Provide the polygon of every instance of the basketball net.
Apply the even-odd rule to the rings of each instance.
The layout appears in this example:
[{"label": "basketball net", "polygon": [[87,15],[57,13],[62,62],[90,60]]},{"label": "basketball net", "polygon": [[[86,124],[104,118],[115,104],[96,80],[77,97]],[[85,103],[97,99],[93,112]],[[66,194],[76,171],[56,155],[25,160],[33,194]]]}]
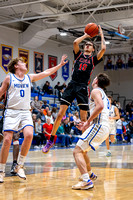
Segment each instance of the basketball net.
[{"label": "basketball net", "polygon": [[123,28],[122,24],[119,24],[118,27],[118,33],[120,34],[124,34],[125,33],[125,29]]}]

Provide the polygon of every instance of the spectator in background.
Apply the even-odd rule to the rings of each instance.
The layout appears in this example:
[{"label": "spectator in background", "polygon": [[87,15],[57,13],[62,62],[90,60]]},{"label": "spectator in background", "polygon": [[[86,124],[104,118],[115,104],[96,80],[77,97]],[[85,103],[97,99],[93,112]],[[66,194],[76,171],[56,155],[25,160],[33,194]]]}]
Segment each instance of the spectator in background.
[{"label": "spectator in background", "polygon": [[38,96],[35,96],[33,101],[31,102],[31,106],[33,110],[32,111],[34,114],[38,114],[41,110],[42,105],[43,103],[42,102],[38,100]]},{"label": "spectator in background", "polygon": [[51,85],[50,86],[50,82],[48,82],[48,89],[47,93],[51,95],[53,94],[53,89]]},{"label": "spectator in background", "polygon": [[119,69],[122,69],[123,67],[123,62],[120,55],[119,57],[118,55],[118,59],[116,63],[116,67]]},{"label": "spectator in background", "polygon": [[129,112],[130,117],[131,116],[132,110],[131,109],[132,103],[130,101],[126,106],[126,112]]},{"label": "spectator in background", "polygon": [[64,129],[62,124],[61,123],[56,133],[57,137],[61,140],[61,147],[66,147],[64,146],[68,147],[69,145],[69,140],[70,140],[68,135],[65,135],[64,133]]},{"label": "spectator in background", "polygon": [[65,90],[67,86],[65,82],[60,86],[60,90],[63,90],[61,89]]},{"label": "spectator in background", "polygon": [[[47,118],[46,122],[47,123],[43,124],[43,132],[47,140],[49,140],[51,135],[52,127],[53,129],[53,124],[51,124],[51,122],[50,118]],[[54,139],[54,145],[55,143],[57,138],[57,134],[56,137]]]},{"label": "spectator in background", "polygon": [[46,117],[48,110],[49,112],[49,107],[46,107],[43,111],[43,113]]},{"label": "spectator in background", "polygon": [[68,146],[69,148],[70,143],[71,145],[74,138],[72,135],[72,125],[69,125],[69,118],[67,118],[65,119],[64,120],[63,126],[64,130],[64,134],[69,136],[69,142]]},{"label": "spectator in background", "polygon": [[37,115],[37,119],[41,119],[41,123],[46,123],[46,119],[44,113],[44,109],[42,107],[40,111]]},{"label": "spectator in background", "polygon": [[60,82],[58,81],[54,88],[55,90],[55,95],[59,96],[60,88]]},{"label": "spectator in background", "polygon": [[[46,144],[46,138],[44,134],[43,133],[43,128],[41,122],[41,118],[40,120],[38,117],[37,122],[35,122],[35,128],[36,132],[35,132],[39,137],[39,141],[37,141],[37,145],[41,144],[41,145]],[[40,144],[38,144],[38,143],[39,143]]]},{"label": "spectator in background", "polygon": [[36,131],[36,122],[37,124],[36,114],[33,114],[32,116],[34,128],[33,135],[33,140],[37,141],[36,142],[36,146],[37,148],[40,144],[41,137],[40,137]]},{"label": "spectator in background", "polygon": [[49,82],[47,80],[43,86],[42,91],[43,92],[45,93],[43,94],[48,93]]},{"label": "spectator in background", "polygon": [[58,94],[58,97],[59,101],[60,101],[64,92],[64,89],[61,89]]},{"label": "spectator in background", "polygon": [[131,136],[132,139],[133,137],[133,121],[130,121],[129,124],[129,128]]},{"label": "spectator in background", "polygon": [[51,111],[49,109],[47,112],[47,116],[46,114],[45,117],[47,122],[48,117],[50,119],[50,123],[53,124],[54,124],[54,122]]},{"label": "spectator in background", "polygon": [[[33,124],[35,130],[35,122],[37,122],[37,115],[33,113],[32,116]],[[33,131],[36,132],[36,130]]]},{"label": "spectator in background", "polygon": [[56,118],[58,113],[57,112],[57,108],[55,107],[53,107],[51,112],[54,122]]},{"label": "spectator in background", "polygon": [[127,123],[126,128],[126,132],[127,138],[127,142],[130,143],[131,136],[131,132],[129,128],[129,125]]},{"label": "spectator in background", "polygon": [[79,130],[76,126],[77,124],[81,122],[81,120],[80,120],[78,111],[76,111],[73,117],[74,121],[74,135],[81,135],[82,133],[83,132]]},{"label": "spectator in background", "polygon": [[48,105],[46,100],[44,100],[43,103],[42,108],[45,109],[47,109],[45,108],[50,106]]}]

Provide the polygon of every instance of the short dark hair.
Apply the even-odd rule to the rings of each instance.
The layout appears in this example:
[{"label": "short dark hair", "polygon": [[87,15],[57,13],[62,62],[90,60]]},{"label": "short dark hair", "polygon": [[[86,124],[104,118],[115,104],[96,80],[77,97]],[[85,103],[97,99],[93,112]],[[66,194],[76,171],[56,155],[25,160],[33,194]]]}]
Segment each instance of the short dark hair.
[{"label": "short dark hair", "polygon": [[108,95],[108,98],[112,100],[110,101],[113,102],[113,97],[110,95]]},{"label": "short dark hair", "polygon": [[10,72],[14,74],[15,74],[15,65],[17,65],[19,61],[25,62],[23,61],[25,60],[21,57],[16,57],[18,58],[13,59],[9,62],[8,67],[9,72]]},{"label": "short dark hair", "polygon": [[108,86],[110,85],[110,80],[108,75],[104,73],[101,73],[97,75],[98,82],[98,86],[103,89],[104,89]]}]

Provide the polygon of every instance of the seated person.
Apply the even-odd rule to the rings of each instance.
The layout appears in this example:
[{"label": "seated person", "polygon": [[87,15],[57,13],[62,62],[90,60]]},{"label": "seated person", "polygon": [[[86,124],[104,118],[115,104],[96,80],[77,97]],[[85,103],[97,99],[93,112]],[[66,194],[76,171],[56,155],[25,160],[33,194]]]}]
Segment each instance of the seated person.
[{"label": "seated person", "polygon": [[53,124],[54,124],[54,122],[52,114],[50,110],[48,110],[47,112],[47,116],[46,114],[45,117],[47,122],[48,117],[50,119],[50,123]]},{"label": "seated person", "polygon": [[69,136],[69,144],[72,144],[72,142],[74,139],[74,137],[72,135],[72,127],[73,126],[69,125],[69,118],[68,118],[64,119],[63,127],[64,129],[64,134]]},{"label": "seated person", "polygon": [[[47,139],[48,141],[50,139],[51,133],[53,126],[51,123],[50,118],[47,118],[46,122],[47,123],[43,124],[43,132],[45,135],[45,136]],[[56,134],[54,138],[54,144],[56,142],[57,136]]]},{"label": "seated person", "polygon": [[44,109],[42,107],[40,111],[37,115],[37,119],[41,119],[41,123],[45,123],[46,121],[46,119],[44,113]]},{"label": "seated person", "polygon": [[[36,135],[37,135],[41,138],[38,138],[37,145],[41,144],[41,145],[46,144],[46,138],[44,134],[43,133],[43,128],[41,123],[41,119],[39,118],[38,118],[36,123],[35,121],[35,131]],[[38,143],[39,143],[40,144],[38,144]]]},{"label": "seated person", "polygon": [[68,147],[70,143],[69,142],[70,138],[69,140],[69,136],[64,134],[64,129],[62,124],[61,123],[56,133],[57,137],[61,140],[61,147],[66,147],[64,146]]},{"label": "seated person", "polygon": [[43,103],[42,108],[45,109],[47,109],[45,108],[50,106],[46,103],[48,102],[44,100]]},{"label": "seated person", "polygon": [[42,106],[42,102],[38,100],[38,96],[35,96],[33,101],[31,102],[32,112],[36,114],[38,114],[40,111]]}]

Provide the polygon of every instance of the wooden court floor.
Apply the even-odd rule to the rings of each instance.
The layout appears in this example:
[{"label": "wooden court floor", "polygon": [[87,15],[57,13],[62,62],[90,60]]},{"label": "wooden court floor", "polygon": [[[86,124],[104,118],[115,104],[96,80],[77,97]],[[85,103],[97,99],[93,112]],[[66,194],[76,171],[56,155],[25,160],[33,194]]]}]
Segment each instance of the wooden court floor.
[{"label": "wooden court floor", "polygon": [[83,191],[79,190],[72,190],[71,187],[74,184],[78,182],[79,172],[75,164],[72,153],[74,148],[68,149],[58,149],[54,148],[47,154],[43,154],[39,148],[39,150],[31,151],[28,154],[25,165],[26,169],[27,179],[26,181],[22,180],[16,176],[10,176],[10,170],[12,162],[12,152],[10,152],[7,163],[6,172],[5,182],[2,184],[0,184],[0,200],[53,200],[133,200],[133,145],[122,145],[118,146],[114,145],[116,146],[111,146],[112,153],[112,157],[106,158],[106,150],[105,146],[101,146],[96,152],[91,152],[89,153],[93,171],[99,176],[96,182],[94,182],[94,188],[90,190]]}]

